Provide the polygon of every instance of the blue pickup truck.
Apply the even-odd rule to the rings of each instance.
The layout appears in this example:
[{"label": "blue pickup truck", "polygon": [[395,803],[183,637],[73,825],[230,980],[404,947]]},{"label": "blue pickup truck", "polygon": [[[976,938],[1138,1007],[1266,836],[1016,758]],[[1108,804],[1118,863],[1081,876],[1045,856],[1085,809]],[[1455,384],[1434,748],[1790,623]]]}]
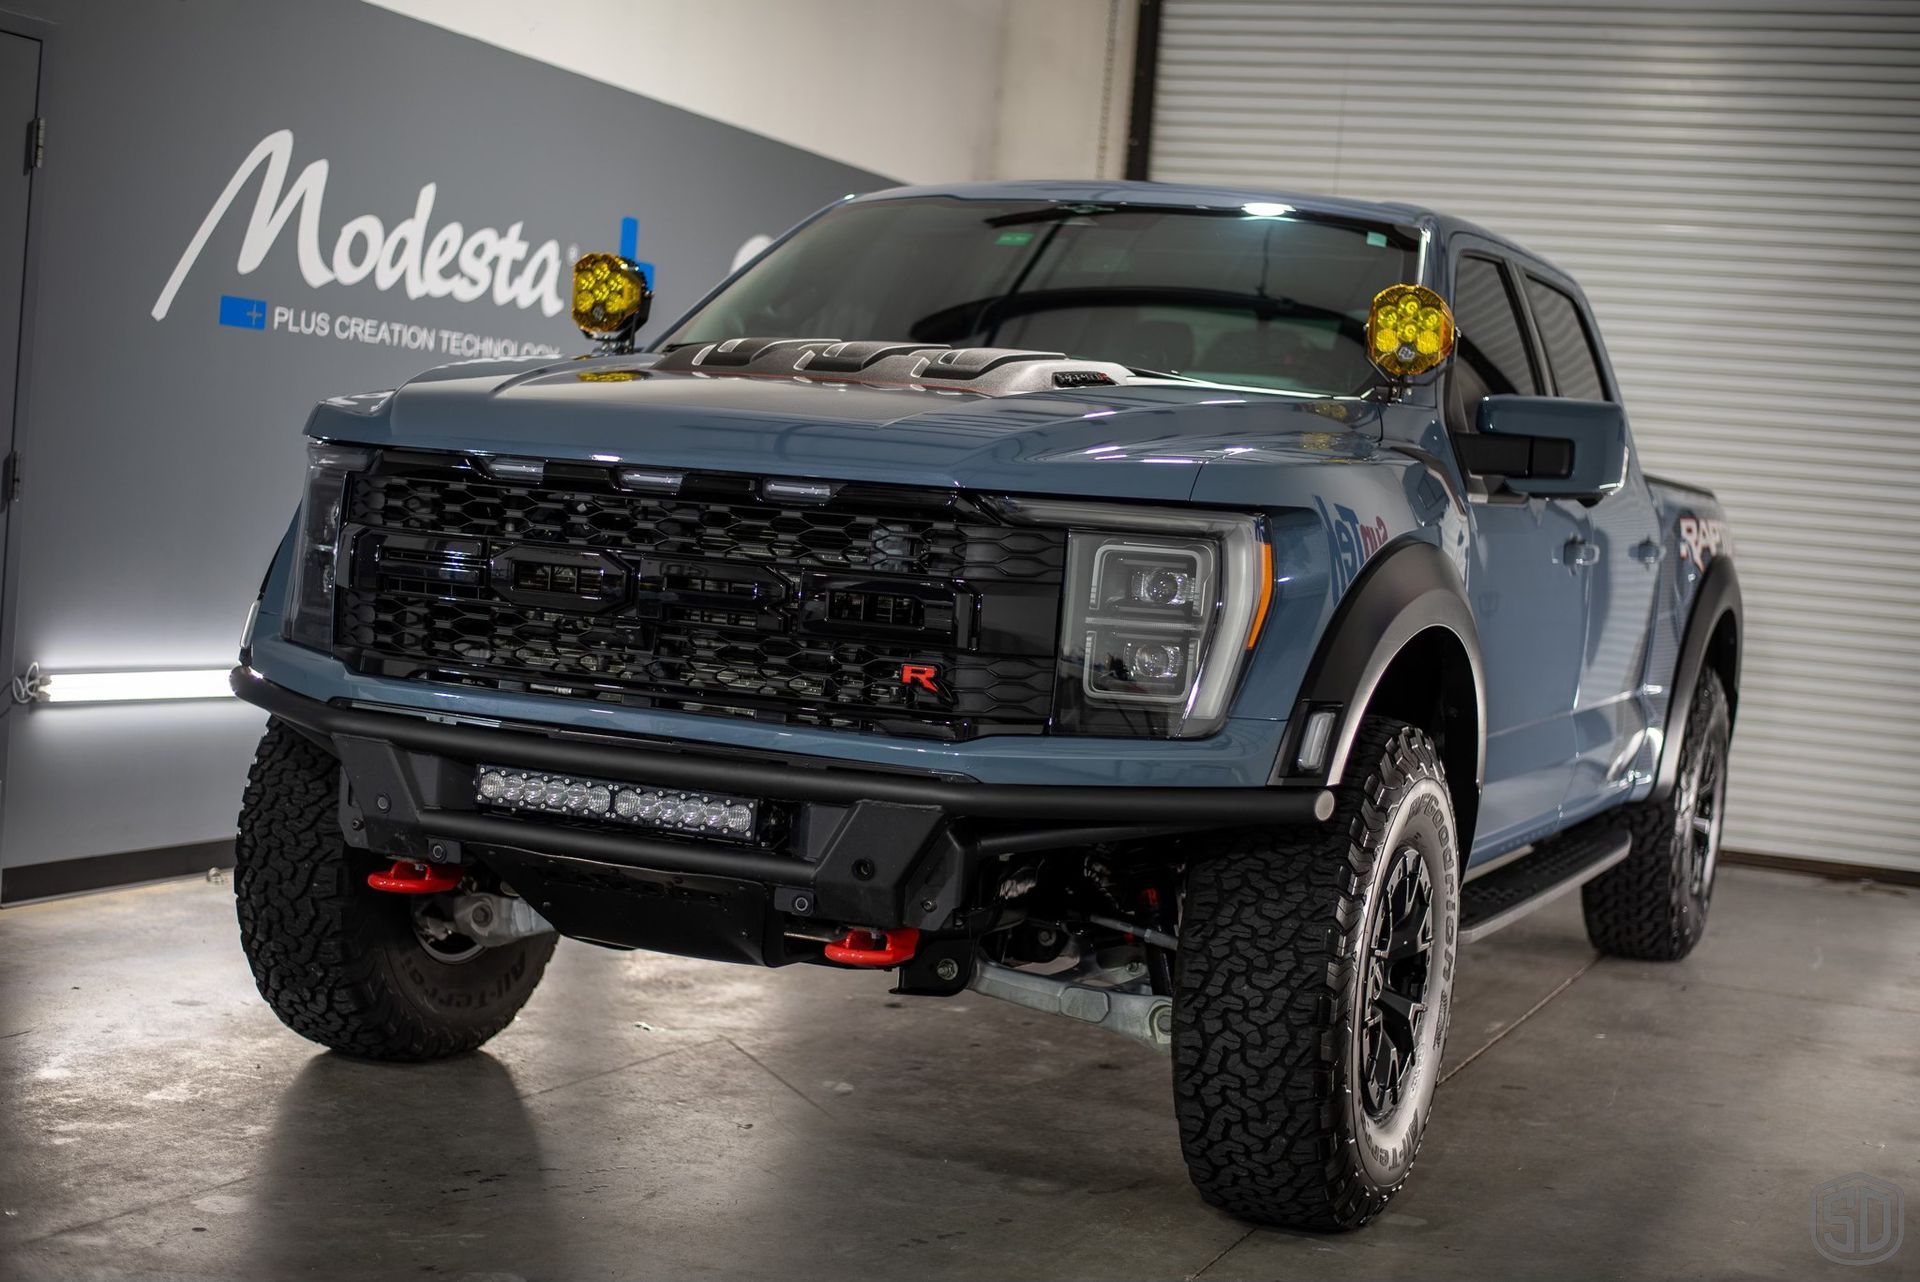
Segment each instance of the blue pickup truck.
[{"label": "blue pickup truck", "polygon": [[1535,254],[1465,222],[1408,205],[1157,184],[1032,182],[898,189],[836,203],[788,233],[636,352],[653,294],[636,264],[595,253],[575,267],[574,317],[597,351],[563,362],[465,362],[313,411],[303,506],[270,566],[233,683],[270,716],[240,815],[236,891],[243,941],[262,994],[294,1031],[351,1055],[419,1061],[473,1049],[504,1027],[536,986],[558,937],[728,961],[888,970],[895,992],[940,998],[972,990],[1103,1027],[1169,1053],[1183,1155],[1205,1199],[1255,1223],[1342,1230],[1374,1217],[1409,1175],[1432,1105],[1460,946],[1575,888],[1595,946],[1618,956],[1673,961],[1699,941],[1713,888],[1744,634],[1730,538],[1711,493],[1643,473],[1600,336],[1578,285]]}]

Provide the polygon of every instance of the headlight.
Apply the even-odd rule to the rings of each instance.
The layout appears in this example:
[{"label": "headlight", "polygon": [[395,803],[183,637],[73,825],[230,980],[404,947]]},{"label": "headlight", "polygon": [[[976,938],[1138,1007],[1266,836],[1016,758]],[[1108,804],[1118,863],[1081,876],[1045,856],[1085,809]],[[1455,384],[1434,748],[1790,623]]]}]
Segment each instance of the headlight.
[{"label": "headlight", "polygon": [[373,450],[318,440],[309,443],[306,483],[294,552],[292,595],[286,623],[287,640],[322,650],[330,649],[333,641],[334,593],[343,500],[348,476],[371,465]]},{"label": "headlight", "polygon": [[1243,665],[1271,600],[1271,554],[1259,520],[1251,516],[1020,499],[1004,501],[1004,508],[1014,519],[1070,526],[1055,703],[1055,729],[1064,733],[1192,738],[1212,734],[1224,723]]}]

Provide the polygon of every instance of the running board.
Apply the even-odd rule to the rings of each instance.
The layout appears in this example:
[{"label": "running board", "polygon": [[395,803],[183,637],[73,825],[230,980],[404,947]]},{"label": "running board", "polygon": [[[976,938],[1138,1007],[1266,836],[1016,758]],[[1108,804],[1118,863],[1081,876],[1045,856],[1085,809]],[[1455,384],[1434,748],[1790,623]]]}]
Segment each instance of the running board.
[{"label": "running board", "polygon": [[1463,944],[1484,937],[1584,884],[1624,860],[1631,851],[1631,834],[1609,816],[1580,825],[1537,846],[1534,852],[1485,876],[1470,881],[1463,887],[1459,937]]}]

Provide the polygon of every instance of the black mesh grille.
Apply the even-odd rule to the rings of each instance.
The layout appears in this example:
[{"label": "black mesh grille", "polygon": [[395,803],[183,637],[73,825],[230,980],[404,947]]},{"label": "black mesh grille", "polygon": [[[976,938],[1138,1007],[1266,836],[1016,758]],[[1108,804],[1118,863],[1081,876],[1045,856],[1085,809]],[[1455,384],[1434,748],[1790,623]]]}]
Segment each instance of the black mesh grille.
[{"label": "black mesh grille", "polygon": [[1001,524],[987,507],[958,492],[847,485],[820,506],[766,500],[755,477],[689,475],[676,496],[632,494],[615,486],[608,468],[553,464],[539,484],[494,480],[456,456],[389,453],[372,472],[353,481],[342,517],[349,552],[338,599],[337,650],[361,671],[513,688],[634,705],[949,738],[1042,731],[1051,711],[1064,533]]}]

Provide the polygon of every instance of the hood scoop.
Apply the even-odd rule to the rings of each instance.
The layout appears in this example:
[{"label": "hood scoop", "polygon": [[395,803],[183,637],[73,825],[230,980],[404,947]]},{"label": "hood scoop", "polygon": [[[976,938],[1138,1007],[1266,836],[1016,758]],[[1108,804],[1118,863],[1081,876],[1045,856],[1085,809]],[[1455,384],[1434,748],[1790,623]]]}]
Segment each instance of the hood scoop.
[{"label": "hood scoop", "polygon": [[1137,381],[1124,365],[1070,358],[1063,353],[992,347],[955,348],[947,345],[881,340],[746,338],[685,346],[662,357],[652,370],[708,376],[788,377],[801,381],[841,382],[970,392],[991,397],[1050,391],[1117,386]]}]

